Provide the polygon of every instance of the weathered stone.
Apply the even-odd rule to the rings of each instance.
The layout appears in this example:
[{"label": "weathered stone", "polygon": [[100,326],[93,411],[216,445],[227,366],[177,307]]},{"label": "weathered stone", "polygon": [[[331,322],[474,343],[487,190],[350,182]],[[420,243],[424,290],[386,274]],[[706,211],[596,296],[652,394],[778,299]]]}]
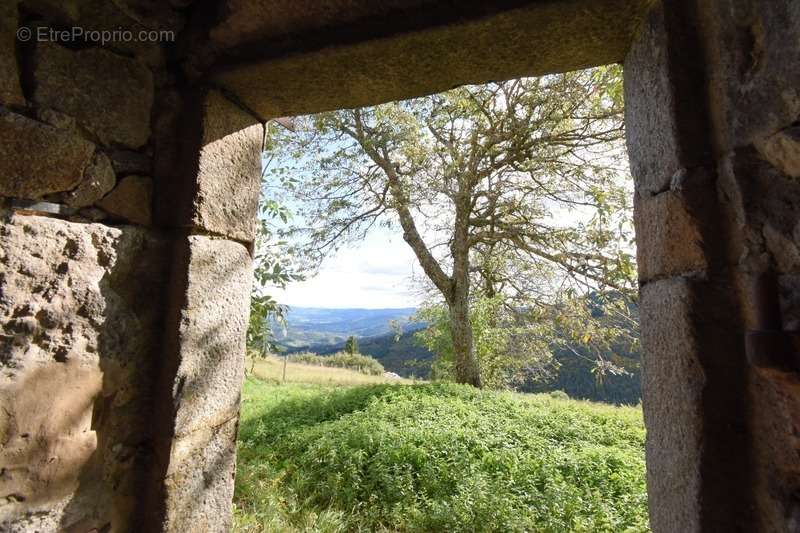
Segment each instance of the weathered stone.
[{"label": "weathered stone", "polygon": [[[168,467],[164,484],[166,513],[160,526],[167,531],[223,531],[230,522],[230,499],[232,494],[236,431],[244,363],[244,355],[252,269],[252,261],[246,248],[239,243],[202,236],[189,236],[188,241],[188,276],[184,302],[180,311],[178,338],[178,368],[174,378],[172,403],[175,407],[173,423],[174,441],[170,444]],[[196,497],[201,488],[203,497]]]},{"label": "weathered stone", "polygon": [[800,5],[794,0],[775,0],[768,2],[748,1],[739,3],[720,0],[707,4],[708,15],[714,19],[716,33],[710,51],[717,59],[713,60],[714,103],[723,111],[726,122],[720,129],[718,136],[722,151],[758,143],[763,139],[795,123],[800,115],[800,70],[797,59],[797,45],[800,41]]},{"label": "weathered stone", "polygon": [[[265,118],[287,116],[368,105],[443,91],[458,85],[573,70],[622,60],[649,0],[587,0],[564,2],[531,2],[509,6],[483,2],[460,4],[457,10],[446,4],[408,0],[377,2],[365,0],[318,4],[313,2],[287,3],[277,7],[273,2],[238,0],[227,3],[227,8],[208,39],[189,59],[200,72],[219,55],[215,79]],[[270,50],[270,55],[262,60],[225,65],[225,52],[245,48],[249,50]],[[294,33],[295,23],[305,30],[301,35]],[[432,22],[438,18],[452,21],[446,25]],[[267,9],[273,16],[263,17]],[[451,20],[457,11],[459,20]]]},{"label": "weathered stone", "polygon": [[83,0],[22,0],[22,5],[26,8],[45,17],[50,21],[61,26],[65,26],[73,24],[77,22],[80,10],[80,2]]},{"label": "weathered stone", "polygon": [[663,8],[659,4],[650,11],[648,23],[642,25],[642,29],[634,41],[625,59],[625,70],[636,75],[626,75],[624,81],[626,137],[631,170],[636,179],[636,190],[642,195],[658,193],[668,188],[671,178],[682,166],[678,152],[678,133],[675,121],[675,103],[667,63],[667,47]]},{"label": "weathered stone", "polygon": [[695,274],[704,272],[707,266],[702,245],[702,239],[696,222],[690,214],[681,192],[670,190],[651,197],[635,196],[634,219],[636,233],[638,273],[641,282],[646,282],[652,279],[670,277],[682,274]]},{"label": "weathered stone", "polygon": [[93,204],[105,196],[114,186],[116,182],[116,177],[110,161],[107,156],[99,152],[96,152],[91,162],[84,171],[83,179],[75,190],[65,195],[65,202],[72,207],[86,207]]},{"label": "weathered stone", "polygon": [[[0,466],[6,474],[0,480],[0,489],[4,495],[15,494],[18,501],[0,508],[0,524],[12,523],[27,511],[45,508],[75,493],[79,486],[79,475],[97,448],[97,433],[91,429],[93,401],[100,396],[102,385],[102,371],[97,365],[87,366],[76,360],[63,359],[59,362],[54,362],[37,368],[33,366],[17,375],[15,380],[4,380],[0,400],[5,412],[1,430],[4,444],[0,457]],[[34,319],[36,328],[42,321]]]},{"label": "weathered stone", "polygon": [[243,376],[243,364],[252,272],[252,259],[244,245],[235,242],[201,236],[190,236],[189,243],[188,285],[185,305],[181,312],[180,341],[180,362],[176,382],[182,383],[177,401],[180,406],[175,419],[175,434],[182,436],[202,428],[214,427],[234,417],[238,412],[240,389]]},{"label": "weathered stone", "polygon": [[78,216],[86,220],[93,222],[99,222],[108,219],[108,213],[96,207],[89,207],[78,210]]},{"label": "weathered stone", "polygon": [[[180,31],[183,26],[184,22],[183,18],[179,12],[167,5],[161,0],[122,0],[115,3],[117,7],[133,20],[134,20],[143,28],[172,31],[176,33]],[[88,4],[97,0],[92,0]]]},{"label": "weathered stone", "polygon": [[16,44],[16,33],[18,29],[18,0],[6,0],[0,7],[0,104],[8,106],[25,106],[25,99],[21,89],[15,48]]},{"label": "weathered stone", "polygon": [[214,532],[230,531],[232,522],[231,503],[233,498],[238,420],[236,416],[215,426],[200,428],[196,431],[176,438],[173,447],[173,455],[166,481],[167,492],[164,531],[183,531]]},{"label": "weathered stone", "polygon": [[[668,11],[652,0],[564,0],[550,2],[448,3],[427,0],[334,0],[333,2],[226,0],[191,9],[199,22],[175,51],[175,60],[161,80],[181,79],[174,90],[194,94],[193,79],[220,83],[264,118],[414,97],[466,83],[557,71],[617,61],[625,55],[632,35],[643,29],[626,60],[628,138],[639,198],[637,217],[643,284],[644,409],[648,427],[648,479],[653,531],[794,531],[800,529],[797,376],[765,376],[745,366],[739,308],[755,306],[740,286],[743,264],[734,259],[750,253],[752,273],[769,266],[781,275],[786,328],[795,326],[797,284],[785,285],[787,270],[798,270],[798,198],[793,129],[800,114],[800,5],[796,0],[712,0],[668,3]],[[151,348],[162,329],[151,300],[163,291],[145,280],[152,250],[127,240],[146,233],[29,217],[0,225],[0,492],[10,503],[0,509],[0,530],[113,531],[136,528],[132,476],[163,458],[141,456],[150,449],[141,398],[146,397],[154,352],[176,365],[176,377],[158,390],[175,402],[157,404],[175,418],[175,439],[170,431],[158,436],[167,444],[166,499],[156,502],[166,511],[166,529],[224,531],[229,526],[236,396],[241,363],[236,356],[246,314],[246,289],[234,282],[248,263],[243,245],[199,236],[189,243],[188,274],[178,262],[173,278],[188,275],[188,287],[173,287],[175,299],[187,298],[178,320],[165,330],[177,345],[160,352]],[[172,173],[132,166],[121,172],[157,176],[159,187],[176,177],[175,198],[182,203],[180,225],[249,242],[253,190],[238,192],[239,185],[252,184],[255,120],[210,96],[200,160],[187,161],[190,170],[196,162],[201,174],[196,189],[182,150]],[[50,102],[35,111],[42,120],[108,143],[139,147],[149,136],[130,134],[126,121],[149,121],[149,106],[131,103],[130,91],[153,91],[127,73],[117,76],[119,63],[136,64],[134,60],[111,55],[104,66],[89,56],[109,50],[65,50],[42,43],[34,62],[20,54],[26,66],[39,64],[36,80],[41,91],[50,83]],[[90,144],[82,164],[70,155],[71,136],[27,119],[12,124],[0,119],[0,190],[33,187],[34,195],[72,191],[94,151]],[[55,25],[79,25],[87,29],[175,28],[174,16],[156,0],[24,0],[23,13],[41,15]],[[0,38],[0,104],[20,106],[19,73],[9,51],[14,47]],[[679,191],[669,182],[681,167],[717,170],[701,197]],[[195,134],[200,128],[166,128],[156,163],[162,165],[171,149],[189,144],[198,156]],[[714,159],[756,146],[772,171],[736,163],[722,172],[725,163]],[[114,42],[104,46],[149,63],[161,55],[161,46]],[[42,70],[50,50],[64,57],[60,78]],[[703,272],[705,285],[683,279],[659,279],[677,272]],[[638,15],[652,4],[658,7],[642,27]],[[81,101],[81,113],[57,106]],[[2,20],[16,19],[16,0]],[[55,107],[62,115],[45,117],[45,108]],[[706,242],[700,241],[696,222],[701,221]],[[188,0],[171,0],[171,5],[188,6]]]},{"label": "weathered stone", "polygon": [[134,228],[117,229],[97,224],[78,224],[50,218],[4,214],[0,224],[0,369],[0,471],[0,494],[17,496],[0,507],[0,529],[7,531],[33,531],[110,530],[128,530],[133,522],[140,490],[139,478],[148,463],[146,444],[148,437],[153,358],[161,321],[159,299],[165,278],[164,243],[150,233]]},{"label": "weathered stone", "polygon": [[791,235],[786,235],[767,223],[762,230],[767,250],[769,250],[777,268],[781,272],[800,272],[800,248],[793,240]]},{"label": "weathered stone", "polygon": [[75,118],[68,115],[49,108],[41,108],[37,110],[37,116],[39,120],[57,128],[65,130],[76,131],[76,123]]},{"label": "weathered stone", "polygon": [[[175,40],[183,23],[182,17],[177,12],[156,6],[149,11],[159,11],[151,16],[147,17],[147,10],[142,10],[137,6],[138,2],[124,2],[120,0],[112,2],[105,0],[23,0],[23,5],[30,10],[43,16],[56,27],[79,27],[88,32],[112,32],[129,31],[131,35],[137,37],[132,39],[111,39],[102,43],[93,43],[112,51],[121,53],[128,56],[135,56],[149,65],[160,66],[164,61],[163,42]],[[168,30],[174,33],[158,36],[164,40],[144,38],[140,38],[141,32],[149,32],[153,30]],[[144,23],[139,21],[146,19]]]},{"label": "weathered stone", "polygon": [[49,42],[38,43],[36,51],[36,88],[33,100],[39,105],[49,107],[75,117],[78,124],[92,134],[104,145],[118,144],[138,148],[147,143],[150,135],[150,116],[153,100],[153,79],[150,70],[138,61],[97,48],[74,51]]},{"label": "weathered stone", "polygon": [[2,112],[0,116],[0,195],[14,197],[37,199],[47,194],[72,190],[81,180],[85,169],[90,162],[95,148],[93,144],[75,135],[10,112]]},{"label": "weathered stone", "polygon": [[754,467],[756,474],[753,481],[753,489],[759,510],[760,526],[759,531],[795,533],[800,525],[800,511],[792,489],[787,490],[782,487],[796,487],[797,451],[800,445],[796,428],[800,427],[800,382],[786,375],[781,379],[760,370],[750,378],[747,397],[750,408],[756,413],[752,422],[752,434],[760,437],[753,439],[753,453],[758,459]]},{"label": "weathered stone", "polygon": [[795,178],[800,178],[800,127],[793,127],[778,132],[765,139],[756,142],[756,146],[763,157],[770,163],[786,175]]},{"label": "weathered stone", "polygon": [[650,517],[655,532],[702,532],[700,506],[703,414],[702,399],[705,377],[698,356],[698,347],[691,319],[692,303],[689,281],[678,278],[648,283],[641,289],[642,389],[645,422],[647,429],[647,477]]},{"label": "weathered stone", "polygon": [[732,151],[719,167],[720,185],[730,206],[736,208],[737,237],[743,241],[736,253],[740,257],[739,267],[749,272],[759,272],[771,268],[777,268],[778,273],[800,272],[800,224],[798,224],[797,207],[800,203],[800,180],[789,176],[778,167],[763,159],[761,152],[751,147]]},{"label": "weathered stone", "polygon": [[104,198],[98,202],[98,206],[105,210],[113,218],[119,218],[136,224],[147,225],[151,224],[152,182],[151,178],[140,176],[129,176],[122,179],[116,187]]},{"label": "weathered stone", "polygon": [[261,156],[263,129],[256,119],[233,104],[215,90],[208,94],[204,114],[202,147],[199,157],[199,168],[197,178],[197,190],[194,202],[193,223],[204,229],[239,241],[250,242],[255,237],[256,214],[260,192]]},{"label": "weathered stone", "polygon": [[124,175],[138,174],[151,175],[153,170],[152,159],[149,155],[134,151],[126,150],[117,150],[113,149],[106,152],[112,162],[112,165],[117,175]]}]

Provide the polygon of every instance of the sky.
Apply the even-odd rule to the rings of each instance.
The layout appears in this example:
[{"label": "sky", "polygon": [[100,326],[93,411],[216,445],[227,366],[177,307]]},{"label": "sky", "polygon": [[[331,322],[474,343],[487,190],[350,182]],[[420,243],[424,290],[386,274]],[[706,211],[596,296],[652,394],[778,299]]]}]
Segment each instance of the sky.
[{"label": "sky", "polygon": [[[268,291],[278,302],[287,306],[330,308],[365,308],[369,309],[417,307],[423,302],[419,292],[419,283],[411,280],[416,272],[418,278],[422,273],[415,257],[409,246],[404,242],[399,227],[393,230],[375,225],[361,242],[353,243],[325,259],[316,275],[309,275],[307,281],[290,283],[285,289]],[[575,207],[554,206],[552,214],[554,225],[573,225],[579,221],[587,221],[592,213],[582,213]],[[421,223],[418,228],[427,244],[438,240]],[[280,199],[293,212],[291,200]],[[264,164],[270,164],[270,160],[264,159]]]},{"label": "sky", "polygon": [[326,259],[317,275],[305,281],[290,284],[287,288],[274,294],[277,301],[290,306],[333,308],[366,308],[371,309],[417,307],[421,300],[415,293],[411,278],[415,271],[419,272],[413,252],[403,240],[399,232],[381,228],[373,228],[364,240],[339,250],[337,254]]}]

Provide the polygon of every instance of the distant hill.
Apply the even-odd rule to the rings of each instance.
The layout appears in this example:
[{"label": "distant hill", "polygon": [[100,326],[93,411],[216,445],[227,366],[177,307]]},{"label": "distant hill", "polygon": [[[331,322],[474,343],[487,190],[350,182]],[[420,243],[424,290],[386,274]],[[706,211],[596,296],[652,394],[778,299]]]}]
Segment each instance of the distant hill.
[{"label": "distant hill", "polygon": [[[288,352],[309,351],[323,355],[341,351],[347,338],[351,335],[357,336],[361,353],[378,359],[385,369],[406,377],[429,378],[433,354],[416,341],[414,333],[426,325],[410,321],[417,310],[413,308],[385,309],[333,309],[292,307],[288,316],[288,326],[285,334],[276,327],[277,344]],[[625,404],[637,404],[640,400],[640,354],[638,350],[631,352],[620,346],[605,354],[604,358],[627,370],[627,374],[607,376],[601,383],[593,371],[593,355],[581,346],[572,346],[582,356],[578,358],[572,350],[556,349],[554,355],[560,366],[553,379],[547,382],[531,382],[520,385],[520,390],[527,392],[566,391],[570,397]],[[402,326],[402,333],[398,340],[389,323],[394,320]]]},{"label": "distant hill", "polygon": [[[396,373],[404,377],[415,377],[425,379],[429,377],[433,358],[433,354],[415,340],[415,334],[418,330],[424,328],[423,324],[413,323],[407,325],[398,339],[394,332],[378,336],[359,339],[359,351],[380,361],[386,370]],[[343,342],[330,347],[316,350],[312,350],[322,355],[334,353],[344,348]]]},{"label": "distant hill", "polygon": [[410,320],[416,312],[416,308],[368,309],[335,309],[325,308],[291,307],[287,316],[286,332],[276,324],[273,329],[277,344],[290,351],[309,350],[318,351],[342,344],[351,335],[358,337],[360,342],[364,339],[393,333],[389,322],[394,321],[407,330]]}]

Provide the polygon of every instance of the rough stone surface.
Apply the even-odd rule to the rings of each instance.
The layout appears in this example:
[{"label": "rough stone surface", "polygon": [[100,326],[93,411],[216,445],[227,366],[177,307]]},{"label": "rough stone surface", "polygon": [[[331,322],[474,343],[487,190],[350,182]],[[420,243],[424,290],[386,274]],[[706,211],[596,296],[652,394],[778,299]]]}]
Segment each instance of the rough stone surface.
[{"label": "rough stone surface", "polygon": [[25,100],[21,89],[15,49],[16,45],[16,32],[18,28],[18,19],[17,0],[6,0],[0,8],[0,104],[8,106],[25,106]]},{"label": "rough stone surface", "polygon": [[[386,2],[347,2],[347,9],[306,19],[308,33],[293,40],[281,31],[280,15],[303,13],[292,4],[274,16],[263,17],[262,2],[237,1],[211,33],[211,42],[195,54],[194,63],[206,63],[208,57],[219,56],[215,79],[266,118],[293,115],[374,104],[440,92],[459,85],[584,68],[622,60],[649,0],[593,0],[562,2],[531,2],[520,8],[502,10],[485,3],[480,14],[470,18],[467,9],[459,10],[460,21],[452,20],[452,8],[426,4],[424,8],[412,9],[420,1],[414,0],[403,9],[386,9]],[[239,46],[251,51],[270,50],[275,57],[226,65],[225,51]],[[355,4],[365,15],[354,28],[340,21]],[[446,11],[440,15],[450,24],[437,26],[430,12],[433,8]],[[308,9],[327,12],[328,6],[322,8],[300,3]],[[406,31],[398,31],[403,20],[409,21]],[[315,36],[311,26],[320,30]],[[310,34],[317,38],[309,43]]]},{"label": "rough stone surface", "polygon": [[141,175],[151,175],[153,170],[152,159],[150,155],[128,150],[111,150],[106,153],[112,161],[112,165],[116,173],[123,176],[134,174]]},{"label": "rough stone surface", "polygon": [[86,207],[93,204],[102,198],[113,188],[116,182],[116,177],[110,161],[107,156],[99,152],[96,152],[91,162],[84,171],[83,178],[76,189],[65,195],[65,203],[73,207]]},{"label": "rough stone surface", "polygon": [[0,529],[6,531],[54,531],[127,530],[135,516],[141,474],[147,465],[150,386],[153,380],[153,354],[159,335],[159,295],[165,278],[162,241],[141,229],[112,228],[96,224],[78,224],[42,217],[3,214],[0,224],[0,443],[0,494],[7,498],[0,508]]},{"label": "rough stone surface", "polygon": [[71,190],[76,187],[81,180],[85,169],[90,162],[95,148],[93,144],[73,134],[10,112],[0,112],[0,195],[14,197],[35,199],[47,194]]},{"label": "rough stone surface", "polygon": [[[787,282],[800,271],[800,237],[797,214],[800,207],[800,185],[797,178],[797,121],[800,116],[800,68],[796,57],[800,35],[800,3],[792,0],[716,0],[686,3],[657,3],[625,61],[627,130],[632,169],[641,198],[637,208],[638,259],[653,262],[653,254],[665,255],[658,261],[677,272],[692,267],[691,240],[685,249],[657,250],[660,243],[687,232],[694,217],[702,235],[707,267],[694,281],[671,279],[646,282],[642,290],[643,403],[647,428],[648,485],[652,531],[763,531],[787,533],[800,530],[800,472],[796,462],[800,449],[797,375],[748,365],[743,340],[749,330],[781,327],[762,324],[771,295],[750,286],[767,271],[779,275],[784,328],[795,328],[800,321],[796,304],[799,285]],[[677,168],[706,170],[709,180],[681,192],[681,198],[692,208],[657,206],[663,212],[652,216],[664,225],[644,232],[647,197],[675,194],[670,178]],[[685,229],[673,228],[682,211],[692,212]],[[671,366],[653,366],[668,360]]]},{"label": "rough stone surface", "polygon": [[670,277],[682,274],[703,273],[706,267],[706,261],[702,246],[702,240],[696,223],[689,213],[685,200],[679,191],[666,191],[655,196],[645,198],[637,194],[635,198],[634,218],[637,244],[637,260],[640,282],[646,282],[652,279]]},{"label": "rough stone surface", "polygon": [[[800,197],[800,63],[797,59],[800,40],[800,3],[792,0],[761,2],[752,0],[731,6],[732,2],[713,2],[707,8],[720,32],[711,53],[721,57],[713,77],[719,121],[724,127],[718,135],[721,150],[734,154],[734,163],[730,171],[742,191],[744,218],[743,232],[748,236],[748,256],[762,259],[762,263],[750,262],[777,273],[781,281],[779,296],[782,305],[784,328],[796,331],[800,320],[797,304],[800,299],[800,284],[795,280],[800,268],[800,229],[798,225]],[[760,531],[791,532],[800,531],[799,469],[800,445],[800,381],[796,375],[760,369],[750,369],[748,377],[748,425],[752,436],[752,493]],[[753,295],[748,295],[748,306],[757,311]],[[748,262],[739,268],[752,267]]]},{"label": "rough stone surface", "polygon": [[[800,531],[798,379],[746,367],[738,313],[753,322],[755,303],[739,281],[768,268],[778,271],[785,328],[800,325],[800,242],[797,129],[800,112],[800,1],[717,0],[669,3],[667,12],[651,0],[466,3],[457,7],[429,0],[336,0],[332,2],[225,0],[222,10],[194,8],[202,31],[181,41],[176,59],[191,74],[206,74],[264,118],[368,104],[431,93],[460,84],[565,70],[621,60],[634,41],[625,61],[628,143],[638,194],[636,220],[643,288],[641,301],[644,391],[651,521],[655,532],[732,531],[738,517],[756,517],[759,527],[739,524],[742,531]],[[171,399],[157,407],[173,425],[161,438],[166,444],[164,517],[168,531],[223,531],[229,528],[238,398],[251,264],[244,244],[207,237],[189,237],[187,272],[179,262],[172,278],[188,280],[175,325],[176,350],[153,350],[162,326],[158,316],[163,249],[148,231],[17,216],[0,224],[0,494],[0,529],[15,531],[118,531],[132,525],[140,492],[136,474],[153,467],[146,437],[154,412],[142,404],[152,383],[153,357],[175,356],[174,378],[160,391]],[[35,57],[20,56],[35,69],[30,115],[42,121],[0,113],[0,194],[34,198],[77,190],[96,149],[80,135],[103,145],[121,176],[133,174],[102,200],[116,220],[146,220],[125,210],[144,206],[145,175],[177,180],[181,227],[245,242],[252,240],[261,131],[254,118],[212,91],[201,126],[198,112],[185,129],[166,128],[164,147],[152,162],[147,151],[127,157],[149,141],[153,80],[145,65],[164,64],[160,45],[116,43],[101,48],[40,43]],[[56,25],[100,29],[179,28],[182,19],[158,0],[24,0],[23,10]],[[0,8],[0,105],[24,105],[8,22],[16,19],[16,0]],[[710,175],[702,197],[673,185],[679,170],[703,167]],[[181,154],[171,172],[155,171],[172,149]],[[197,87],[178,87],[191,110]],[[655,4],[636,40],[641,12]],[[174,71],[159,77],[159,88],[172,83]],[[83,208],[82,216],[105,216],[97,209]],[[703,280],[668,276],[702,273]],[[170,101],[162,99],[160,116],[168,113]]]},{"label": "rough stone surface", "polygon": [[69,219],[78,222],[97,222],[104,221],[108,218],[108,214],[100,208],[94,207],[88,207],[79,210],[77,216],[79,219],[77,220]]},{"label": "rough stone surface", "polygon": [[733,151],[720,167],[720,174],[728,185],[725,191],[729,204],[737,206],[737,235],[743,239],[743,250],[740,254],[739,267],[745,272],[757,272],[774,267],[778,273],[800,273],[800,226],[797,211],[800,200],[800,181],[784,173],[781,168],[763,159],[759,150],[753,147]]},{"label": "rough stone surface", "polygon": [[180,314],[179,347],[179,364],[174,383],[174,435],[165,483],[166,493],[166,510],[164,529],[170,531],[225,531],[230,525],[230,500],[232,496],[235,459],[235,442],[241,386],[243,378],[245,342],[252,274],[252,260],[246,248],[239,243],[201,236],[190,236],[189,241],[188,283],[185,302]]},{"label": "rough stone surface", "polygon": [[263,128],[257,120],[230,102],[215,90],[208,95],[205,105],[202,146],[199,156],[199,168],[197,178],[197,194],[194,202],[193,223],[205,230],[247,243],[254,239],[261,178],[261,151],[263,139]]},{"label": "rough stone surface", "polygon": [[194,531],[204,533],[230,531],[232,523],[231,502],[233,498],[238,422],[238,416],[213,427],[204,427],[187,435],[177,437],[174,442],[173,459],[166,483],[168,496],[164,531]]},{"label": "rough stone surface", "polygon": [[147,143],[150,135],[150,118],[154,91],[152,74],[146,66],[136,60],[97,48],[74,51],[49,42],[38,43],[36,51],[36,89],[33,97],[37,105],[48,107],[75,117],[79,125],[97,138],[100,143],[107,145],[117,144],[137,148]]},{"label": "rough stone surface", "polygon": [[792,127],[778,132],[770,136],[765,139],[756,141],[756,146],[764,158],[774,166],[782,171],[786,175],[795,178],[800,178],[800,127]]},{"label": "rough stone surface", "polygon": [[[229,0],[224,17],[213,31],[212,40],[228,46],[261,39],[274,39],[304,31],[314,31],[320,28],[355,23],[360,19],[403,14],[424,7],[430,7],[433,2],[427,0],[330,0],[324,3],[305,0]],[[267,11],[271,13],[269,17],[258,17],[254,14]]]},{"label": "rough stone surface", "polygon": [[748,392],[748,399],[756,416],[753,421],[753,434],[770,437],[754,439],[754,452],[761,460],[756,463],[755,489],[756,501],[761,511],[761,531],[794,533],[800,526],[800,505],[792,488],[796,487],[798,450],[800,450],[800,407],[800,380],[795,376],[778,377],[764,372],[756,372],[752,377]]},{"label": "rough stone surface", "polygon": [[[184,22],[182,15],[162,0],[120,0],[114,2],[115,7],[136,23],[142,28],[161,30],[170,30],[178,33],[183,26]],[[81,0],[84,12],[98,5],[98,0]]]},{"label": "rough stone surface", "polygon": [[243,377],[243,364],[252,272],[252,260],[247,249],[240,243],[200,236],[190,236],[189,240],[190,256],[186,302],[181,314],[180,347],[180,364],[177,379],[182,385],[180,392],[180,406],[176,416],[175,435],[186,435],[198,429],[218,426],[237,414],[240,390]]},{"label": "rough stone surface", "polygon": [[720,124],[719,138],[723,151],[756,143],[790,126],[800,118],[800,71],[797,52],[800,41],[800,4],[794,0],[774,0],[767,2],[752,0],[735,2],[731,0],[718,0],[704,3],[707,16],[714,21],[716,31],[708,52],[720,60],[709,70]]},{"label": "rough stone surface", "polygon": [[702,532],[700,520],[701,463],[703,414],[702,409],[702,397],[705,378],[698,356],[698,349],[691,321],[692,304],[690,282],[679,277],[645,284],[641,292],[642,390],[645,422],[647,427],[647,478],[651,523],[655,532]]},{"label": "rough stone surface", "polygon": [[104,198],[97,204],[113,218],[125,220],[136,224],[147,225],[151,224],[152,184],[152,180],[144,176],[129,176],[122,179],[116,187]]},{"label": "rough stone surface", "polygon": [[626,74],[624,81],[626,139],[632,174],[636,177],[636,191],[642,195],[653,195],[668,188],[672,177],[682,166],[677,149],[678,133],[674,119],[675,102],[667,65],[667,49],[663,9],[659,3],[648,13],[648,20],[634,40],[624,62]]},{"label": "rough stone surface", "polygon": [[[103,44],[107,49],[128,56],[134,56],[153,66],[163,65],[164,60],[163,43],[158,40],[138,38],[141,31],[165,30],[173,31],[176,38],[183,24],[180,14],[164,6],[163,2],[134,0],[129,2],[120,0],[111,1],[105,0],[23,0],[22,4],[30,11],[42,15],[57,26],[64,27],[78,26],[87,31],[113,31],[128,30],[137,38],[128,40],[115,39]],[[169,41],[166,34],[164,41]]]},{"label": "rough stone surface", "polygon": [[75,118],[65,114],[49,108],[39,108],[37,111],[37,116],[39,120],[57,128],[77,132],[77,126]]}]

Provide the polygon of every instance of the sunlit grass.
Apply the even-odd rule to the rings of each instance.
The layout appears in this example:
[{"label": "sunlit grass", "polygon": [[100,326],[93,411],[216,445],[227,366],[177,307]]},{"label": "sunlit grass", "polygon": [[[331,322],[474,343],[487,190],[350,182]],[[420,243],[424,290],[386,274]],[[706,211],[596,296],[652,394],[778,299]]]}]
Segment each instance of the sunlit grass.
[{"label": "sunlit grass", "polygon": [[[440,531],[610,532],[648,532],[644,458],[644,430],[641,409],[575,401],[545,394],[531,395],[485,391],[449,384],[340,386],[301,384],[274,385],[250,377],[245,385],[236,485],[236,532]],[[273,360],[271,372],[281,367]]]},{"label": "sunlit grass", "polygon": [[[374,376],[347,369],[326,367],[286,362],[286,383],[299,383],[338,386],[349,386],[388,383],[410,383],[413,381],[404,379],[388,378],[381,375]],[[256,358],[254,368],[252,365],[253,359],[246,361],[246,367],[249,372],[252,367],[255,376],[265,381],[276,383],[283,383],[284,358],[270,356],[265,358]]]}]

